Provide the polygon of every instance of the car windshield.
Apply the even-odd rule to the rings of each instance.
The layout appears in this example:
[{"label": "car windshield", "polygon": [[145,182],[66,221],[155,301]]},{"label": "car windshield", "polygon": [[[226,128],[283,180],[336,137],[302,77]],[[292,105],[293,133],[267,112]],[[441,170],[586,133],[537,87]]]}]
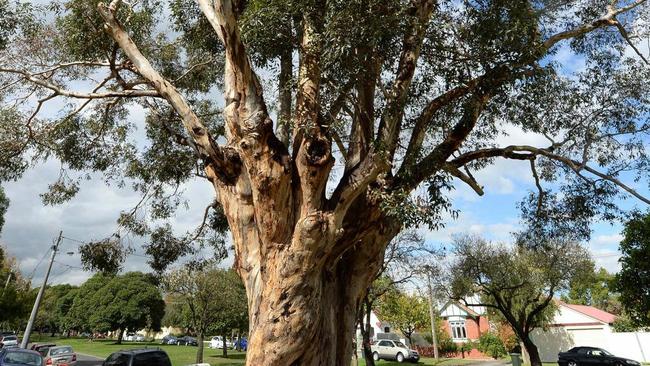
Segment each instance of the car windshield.
[{"label": "car windshield", "polygon": [[23,352],[10,352],[5,355],[4,364],[28,365],[31,366],[41,366],[42,364],[41,357],[37,355],[29,353]]},{"label": "car windshield", "polygon": [[397,347],[406,348],[406,347],[402,342],[398,341],[394,341],[394,342]]},{"label": "car windshield", "polygon": [[17,340],[17,337],[15,336],[5,336],[3,339],[3,341],[12,341]]},{"label": "car windshield", "polygon": [[73,353],[72,348],[70,347],[61,347],[59,348],[53,348],[50,353],[52,356],[64,354],[68,354]]},{"label": "car windshield", "polygon": [[603,355],[612,356],[612,354],[607,351],[603,349],[599,349],[599,350],[602,356]]}]

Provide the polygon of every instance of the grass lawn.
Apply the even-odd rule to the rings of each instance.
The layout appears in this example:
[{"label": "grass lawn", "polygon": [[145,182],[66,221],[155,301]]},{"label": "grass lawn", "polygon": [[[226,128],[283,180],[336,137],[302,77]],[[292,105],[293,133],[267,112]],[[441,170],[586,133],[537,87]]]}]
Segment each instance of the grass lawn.
[{"label": "grass lawn", "polygon": [[[422,357],[418,363],[413,365],[450,366],[460,366],[473,363],[477,363],[481,362],[480,360],[460,359],[451,359],[440,358],[436,364],[434,357],[433,358]],[[385,366],[408,365],[413,363],[400,363],[393,361],[380,360],[376,362],[376,366]],[[365,366],[366,364],[364,359],[360,357],[359,362],[359,366]]]},{"label": "grass lawn", "polygon": [[[166,351],[170,358],[173,366],[182,366],[194,363],[196,355],[197,347],[187,346],[161,345],[157,343],[143,342],[125,342],[121,345],[116,345],[113,340],[96,340],[90,343],[87,339],[69,338],[62,338],[40,337],[36,335],[30,339],[34,342],[51,342],[61,345],[68,345],[72,346],[75,352],[105,358],[112,353],[119,350],[135,348],[158,347]],[[204,349],[204,362],[208,362],[213,366],[228,366],[243,365],[245,362],[245,353],[228,350],[228,358],[223,358],[221,350],[214,350],[206,347]]]}]

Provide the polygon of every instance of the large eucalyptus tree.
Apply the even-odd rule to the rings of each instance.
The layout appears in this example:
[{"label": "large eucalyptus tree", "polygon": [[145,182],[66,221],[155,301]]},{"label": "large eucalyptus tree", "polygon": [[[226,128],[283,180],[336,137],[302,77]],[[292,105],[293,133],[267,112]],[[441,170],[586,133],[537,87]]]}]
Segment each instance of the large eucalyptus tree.
[{"label": "large eucalyptus tree", "polygon": [[[356,309],[375,272],[380,268],[386,244],[406,226],[428,225],[435,229],[444,210],[452,210],[447,189],[465,183],[482,196],[483,188],[472,173],[499,159],[520,159],[537,184],[533,192],[521,202],[523,216],[534,235],[562,232],[587,237],[591,218],[613,219],[619,212],[614,202],[623,192],[648,202],[629,182],[638,175],[645,184],[648,162],[645,145],[650,89],[647,50],[636,46],[647,33],[649,8],[645,0],[471,0],[266,0],[130,1],[64,0],[31,7],[3,0],[0,69],[3,105],[0,115],[0,178],[16,179],[35,162],[54,157],[62,163],[61,176],[43,196],[45,203],[56,204],[75,196],[85,176],[77,172],[103,172],[107,180],[131,185],[144,196],[142,202],[119,217],[121,228],[150,238],[145,247],[157,272],[206,243],[220,243],[222,231],[230,230],[235,250],[235,265],[246,286],[250,318],[249,365],[345,365],[351,358]],[[178,187],[197,177],[214,187],[216,198],[206,196],[206,219],[195,232],[180,236],[164,223],[181,203]],[[87,267],[115,271],[129,251],[116,236],[83,247]],[[495,143],[514,130],[545,137],[548,142],[534,145]],[[146,119],[143,134],[132,114],[144,108]],[[585,67],[567,67],[576,59]]]}]

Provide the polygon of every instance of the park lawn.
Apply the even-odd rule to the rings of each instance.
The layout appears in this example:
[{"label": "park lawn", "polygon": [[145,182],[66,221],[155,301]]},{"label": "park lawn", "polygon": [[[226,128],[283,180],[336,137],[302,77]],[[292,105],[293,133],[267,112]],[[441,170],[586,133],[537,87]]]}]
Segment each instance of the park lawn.
[{"label": "park lawn", "polygon": [[[124,349],[141,348],[150,347],[163,349],[169,356],[173,366],[182,366],[194,363],[198,347],[188,346],[162,345],[158,343],[146,342],[124,342],[120,345],[116,345],[113,340],[96,340],[91,343],[88,339],[70,338],[62,338],[40,337],[37,336],[32,338],[33,342],[51,342],[61,345],[68,345],[72,346],[75,352],[95,356],[101,358],[105,358],[112,353]],[[243,365],[245,362],[245,353],[232,350],[228,350],[228,358],[223,358],[221,350],[214,350],[206,347],[204,349],[204,362],[208,362],[213,366],[230,366]]]},{"label": "park lawn", "polygon": [[[434,358],[423,357],[417,364],[409,363],[399,363],[395,361],[391,361],[381,360],[376,362],[376,366],[386,366],[409,365],[420,365],[443,366],[460,366],[474,363],[474,364],[482,362],[479,360],[462,359],[448,358],[440,358],[437,363]],[[366,364],[364,359],[360,357],[359,362],[359,366],[365,366]]]}]

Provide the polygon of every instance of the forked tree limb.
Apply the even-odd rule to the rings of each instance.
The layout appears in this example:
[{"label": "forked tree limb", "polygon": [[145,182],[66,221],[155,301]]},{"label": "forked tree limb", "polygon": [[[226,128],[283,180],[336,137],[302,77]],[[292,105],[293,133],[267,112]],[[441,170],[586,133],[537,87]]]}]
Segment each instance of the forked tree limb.
[{"label": "forked tree limb", "polygon": [[156,90],[159,95],[166,99],[178,114],[188,134],[195,143],[203,157],[210,163],[214,163],[221,178],[228,183],[232,183],[239,173],[240,166],[237,154],[233,151],[218,146],[214,141],[210,133],[185,99],[172,84],[158,73],[147,59],[141,52],[125,30],[114,16],[121,1],[115,0],[108,6],[101,2],[97,8],[105,22],[105,29],[132,62],[138,71]]}]

